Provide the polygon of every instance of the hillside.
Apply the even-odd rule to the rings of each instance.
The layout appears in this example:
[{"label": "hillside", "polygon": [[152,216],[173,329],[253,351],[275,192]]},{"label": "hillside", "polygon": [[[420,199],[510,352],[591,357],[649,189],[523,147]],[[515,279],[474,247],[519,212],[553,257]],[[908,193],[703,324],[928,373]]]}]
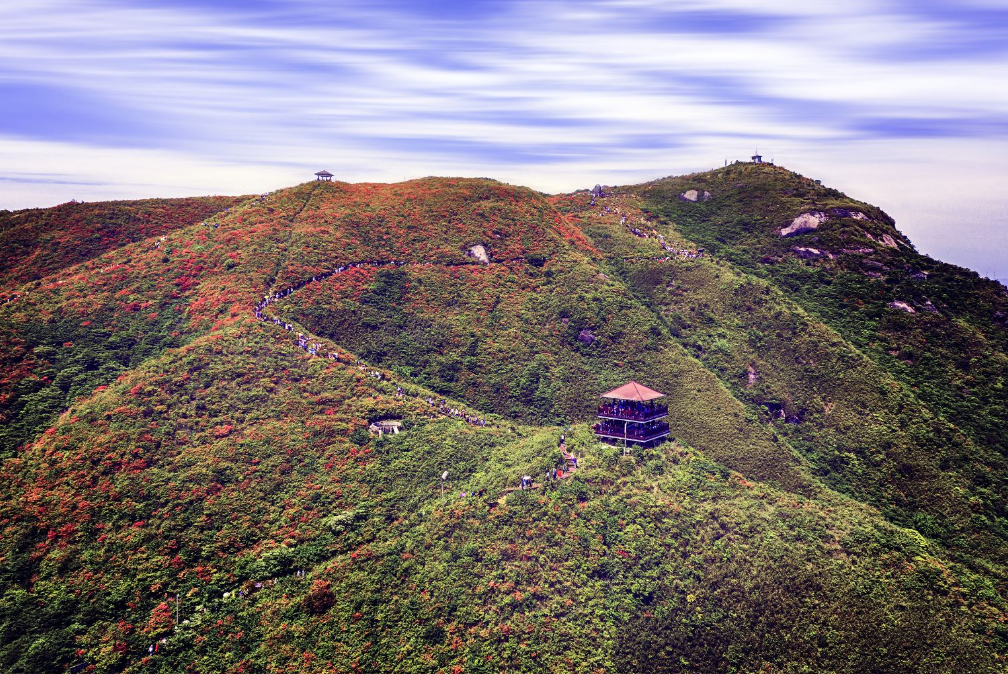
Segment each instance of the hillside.
[{"label": "hillside", "polygon": [[[516,671],[596,672],[1003,671],[1008,653],[1006,449],[997,430],[1008,414],[1004,387],[1008,298],[1003,287],[917,254],[884,213],[778,167],[740,166],[617,189],[591,203],[587,192],[550,196],[490,180],[434,178],[395,184],[308,183],[256,198],[86,204],[87,218],[52,209],[3,215],[7,303],[1,304],[0,668],[9,672],[78,671]],[[634,378],[668,394],[673,442],[628,454],[595,441],[589,428],[599,392]],[[54,255],[83,220],[91,230],[116,232],[73,255]],[[574,475],[552,481],[561,433],[580,462]],[[783,238],[779,232],[809,211],[829,213],[813,230]],[[378,437],[367,426],[384,418],[401,420],[403,433]],[[514,490],[526,473],[537,483],[531,491]]]}]

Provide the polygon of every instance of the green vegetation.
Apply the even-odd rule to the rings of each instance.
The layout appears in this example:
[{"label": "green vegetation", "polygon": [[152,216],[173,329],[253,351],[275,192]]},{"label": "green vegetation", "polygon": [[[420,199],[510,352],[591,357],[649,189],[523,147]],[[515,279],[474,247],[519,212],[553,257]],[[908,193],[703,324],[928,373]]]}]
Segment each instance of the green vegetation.
[{"label": "green vegetation", "polygon": [[[1008,656],[1004,439],[988,437],[1003,414],[1004,334],[992,318],[1005,304],[1004,293],[956,269],[877,242],[902,238],[882,212],[773,167],[737,167],[622,189],[591,208],[584,193],[551,197],[488,180],[428,179],[392,185],[305,184],[258,199],[236,200],[182,224],[122,240],[9,282],[1,310],[0,405],[4,459],[0,467],[0,670],[12,672],[264,671],[569,672],[999,672]],[[635,378],[668,394],[674,442],[630,453],[595,441],[589,426],[598,392]],[[800,212],[836,208],[867,215],[829,219],[814,233],[784,240],[776,233]],[[552,481],[561,432],[580,463],[573,476]],[[872,252],[800,259],[792,246],[871,248]],[[48,224],[55,237],[62,207],[2,216]],[[487,420],[476,426],[437,412],[441,401]],[[402,433],[376,437],[367,426],[380,419],[402,419]],[[341,353],[340,360],[307,354],[296,333]],[[276,293],[265,315],[293,324],[291,331],[252,316],[259,300]],[[895,278],[895,256],[904,282],[864,276],[878,257]],[[924,306],[925,296],[939,311],[910,314],[887,307],[895,299]],[[18,254],[20,275],[42,256],[25,243]],[[108,204],[110,222],[147,205]],[[686,188],[711,191],[706,203],[679,200]],[[490,254],[487,266],[466,255],[478,243]],[[709,253],[666,258],[658,233],[671,249]],[[538,485],[528,492],[514,489],[527,473]],[[102,227],[102,205],[91,204],[94,227]]]},{"label": "green vegetation", "polygon": [[[973,556],[980,550],[1003,563],[1008,539],[1008,448],[998,431],[1008,419],[1008,397],[1004,396],[1008,331],[994,319],[999,312],[1008,312],[1008,296],[1001,285],[977,278],[974,273],[929,260],[900,242],[895,249],[880,241],[906,242],[885,214],[785,170],[769,166],[737,165],[699,176],[658,181],[641,190],[644,208],[656,214],[658,226],[680,232],[734,263],[732,272],[721,268],[722,284],[669,268],[636,277],[712,368],[735,385],[737,394],[755,404],[803,420],[788,432],[793,446],[811,460],[827,483],[879,507],[897,522],[917,528]],[[814,232],[784,238],[779,233],[798,213],[824,211],[832,216]],[[699,186],[713,194],[707,203],[689,203],[677,198],[683,190]],[[810,260],[800,258],[795,247],[811,247],[833,255]],[[898,300],[919,308],[913,315],[888,306]],[[756,370],[757,385],[744,389],[748,365]],[[685,310],[699,302],[709,317]],[[761,276],[761,282],[738,272]]]}]

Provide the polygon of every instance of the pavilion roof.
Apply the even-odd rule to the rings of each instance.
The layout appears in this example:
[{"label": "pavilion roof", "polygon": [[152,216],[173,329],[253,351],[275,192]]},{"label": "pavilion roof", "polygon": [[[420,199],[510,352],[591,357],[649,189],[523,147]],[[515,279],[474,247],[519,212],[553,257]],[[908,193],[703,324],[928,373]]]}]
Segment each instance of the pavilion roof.
[{"label": "pavilion roof", "polygon": [[332,174],[325,170],[323,170],[318,172],[314,175],[325,177],[330,177],[334,174]]},{"label": "pavilion roof", "polygon": [[619,387],[601,395],[601,397],[606,398],[629,400],[643,402],[666,396],[664,394],[649,388],[631,380],[631,381]]}]

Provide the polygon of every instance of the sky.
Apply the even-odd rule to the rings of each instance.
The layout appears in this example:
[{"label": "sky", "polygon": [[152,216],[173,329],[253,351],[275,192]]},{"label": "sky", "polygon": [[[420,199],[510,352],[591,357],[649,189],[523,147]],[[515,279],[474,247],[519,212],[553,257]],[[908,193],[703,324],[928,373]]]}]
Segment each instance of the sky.
[{"label": "sky", "polygon": [[922,252],[993,277],[1008,278],[1008,0],[764,0],[587,0],[349,1],[259,0],[0,0],[0,208],[17,209],[77,200],[257,193],[303,182],[324,168],[346,181],[393,181],[430,175],[485,176],[550,192],[566,192],[600,183],[618,185],[713,168],[754,153],[885,209]]}]

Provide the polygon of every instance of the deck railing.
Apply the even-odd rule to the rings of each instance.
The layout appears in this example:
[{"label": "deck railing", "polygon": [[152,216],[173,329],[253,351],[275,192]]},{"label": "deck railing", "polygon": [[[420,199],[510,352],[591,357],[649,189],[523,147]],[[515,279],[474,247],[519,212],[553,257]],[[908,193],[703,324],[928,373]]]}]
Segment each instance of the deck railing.
[{"label": "deck railing", "polygon": [[598,416],[604,418],[621,419],[633,421],[646,421],[661,418],[668,415],[668,406],[658,404],[639,408],[623,407],[612,405],[598,405]]},{"label": "deck railing", "polygon": [[632,426],[627,426],[625,434],[623,424],[611,424],[597,423],[592,427],[596,435],[615,438],[640,441],[645,442],[669,434],[670,430],[669,424],[665,423],[655,424],[643,429]]}]

